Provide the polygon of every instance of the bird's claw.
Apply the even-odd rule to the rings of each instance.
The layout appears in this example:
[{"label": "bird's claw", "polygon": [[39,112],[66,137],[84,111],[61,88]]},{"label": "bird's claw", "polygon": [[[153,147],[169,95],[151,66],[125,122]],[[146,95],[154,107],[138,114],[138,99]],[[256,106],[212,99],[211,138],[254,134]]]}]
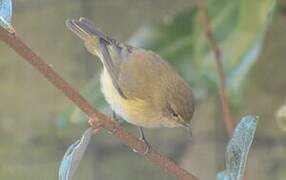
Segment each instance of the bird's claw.
[{"label": "bird's claw", "polygon": [[146,141],[146,139],[141,138],[140,140],[145,143],[145,150],[143,154],[145,156],[149,153],[151,149],[151,145]]},{"label": "bird's claw", "polygon": [[[150,152],[151,146],[148,142],[144,134],[143,129],[142,127],[138,127],[139,129],[140,134],[140,138],[139,139],[143,142],[145,143],[145,148],[146,146],[145,152],[143,154],[144,156],[148,154]],[[136,150],[135,151],[136,153]]]},{"label": "bird's claw", "polygon": [[112,115],[112,119],[116,122],[116,124],[113,128],[113,129],[108,132],[113,135],[114,134],[116,133],[118,129],[121,125],[121,123],[120,118],[119,120],[115,112],[113,111]]},{"label": "bird's claw", "polygon": [[[145,146],[145,150],[143,154],[145,157],[151,150],[151,145],[145,140],[140,138],[141,141],[144,142]],[[137,153],[138,151],[135,149],[132,150]]]}]

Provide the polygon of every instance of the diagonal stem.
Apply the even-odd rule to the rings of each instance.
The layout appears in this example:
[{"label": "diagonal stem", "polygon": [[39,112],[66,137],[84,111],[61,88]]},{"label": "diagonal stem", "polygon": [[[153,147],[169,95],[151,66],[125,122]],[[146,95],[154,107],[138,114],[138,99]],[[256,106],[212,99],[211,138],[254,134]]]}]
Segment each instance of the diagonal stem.
[{"label": "diagonal stem", "polygon": [[206,7],[205,0],[199,0],[198,5],[199,5],[200,13],[204,31],[210,47],[214,54],[214,57],[216,68],[218,78],[220,99],[221,102],[224,119],[225,124],[229,135],[232,135],[235,125],[235,121],[231,114],[229,101],[226,90],[225,89],[225,79],[222,62],[221,59],[221,53],[218,45],[213,35],[210,25]]},{"label": "diagonal stem", "polygon": [[170,174],[176,176],[177,179],[191,180],[195,180],[199,179],[184,169],[180,167],[172,161],[155,150],[151,148],[148,154],[144,155],[145,151],[145,144],[141,141],[126,131],[122,128],[117,126],[111,119],[107,117],[97,110],[86,100],[72,87],[40,57],[27,46],[20,38],[16,33],[10,33],[0,26],[0,40],[4,41],[7,44],[15,51],[20,55],[44,76],[52,84],[58,89],[60,90],[77,106],[91,119],[93,128],[97,129],[100,127],[112,132],[116,126],[117,130],[114,134],[124,143],[141,155],[143,155],[146,159],[159,166]]}]

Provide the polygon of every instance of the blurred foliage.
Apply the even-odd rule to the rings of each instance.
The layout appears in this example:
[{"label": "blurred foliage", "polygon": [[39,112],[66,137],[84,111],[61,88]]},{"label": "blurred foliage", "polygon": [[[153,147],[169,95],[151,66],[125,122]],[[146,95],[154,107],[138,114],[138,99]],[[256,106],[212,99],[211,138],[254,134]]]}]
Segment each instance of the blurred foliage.
[{"label": "blurred foliage", "polygon": [[[239,105],[242,90],[246,75],[255,62],[258,58],[262,45],[264,36],[275,7],[275,0],[223,0],[217,1],[213,0],[208,2],[208,13],[211,18],[211,26],[221,49],[223,56],[223,64],[226,76],[226,80],[227,88],[231,96],[231,100],[234,105]],[[195,7],[186,11],[173,16],[165,17],[163,21],[141,27],[129,40],[128,43],[135,46],[153,50],[171,63],[176,69],[189,83],[194,90],[198,101],[218,91],[217,90],[216,81],[217,78],[213,55],[210,50],[201,25],[198,9]],[[85,96],[101,110],[107,112],[106,104],[100,90],[98,79],[93,79],[82,92]],[[86,120],[85,115],[77,108],[70,106],[64,112],[60,114],[58,122],[61,128],[66,125],[69,121],[76,122],[82,122]]]},{"label": "blurred foliage", "polygon": [[[243,79],[259,55],[265,31],[272,13],[275,1],[271,0],[257,0],[247,1],[249,0],[231,1],[227,0],[217,1],[212,0],[208,4],[208,12],[210,19],[212,29],[220,47],[223,55],[223,63],[226,75],[227,87],[231,93],[238,93],[242,84]],[[144,27],[130,39],[130,43],[140,47],[151,49],[155,51],[174,65],[177,69],[184,77],[197,91],[196,96],[204,97],[211,93],[217,91],[216,82],[217,76],[213,56],[201,25],[201,20],[197,9],[195,8],[175,17],[166,18],[165,22],[161,24]],[[248,14],[252,11],[251,16]]]},{"label": "blurred foliage", "polygon": [[280,128],[284,131],[286,131],[286,104],[284,105],[278,109],[277,113],[276,114],[277,123],[279,128]]}]

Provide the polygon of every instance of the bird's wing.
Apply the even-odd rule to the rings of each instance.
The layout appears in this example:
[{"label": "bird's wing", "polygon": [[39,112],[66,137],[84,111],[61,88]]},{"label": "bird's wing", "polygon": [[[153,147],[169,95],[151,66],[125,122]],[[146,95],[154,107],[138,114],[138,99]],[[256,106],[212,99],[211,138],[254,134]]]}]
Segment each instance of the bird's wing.
[{"label": "bird's wing", "polygon": [[[119,77],[119,84],[122,88],[122,89],[128,97],[133,98],[146,99],[144,100],[151,99],[162,98],[163,91],[167,91],[168,85],[170,75],[167,74],[170,70],[171,67],[163,60],[159,56],[152,52],[137,48],[132,50],[127,58],[127,60],[122,63],[120,72]],[[159,92],[158,89],[162,89]]]},{"label": "bird's wing", "polygon": [[66,24],[69,29],[77,35],[83,40],[84,40],[87,47],[90,52],[97,55],[101,58],[103,64],[110,76],[112,80],[114,86],[123,98],[127,98],[121,88],[118,82],[119,72],[122,61],[124,61],[124,57],[121,57],[124,50],[124,46],[120,43],[113,39],[107,36],[96,28],[94,24],[89,20],[85,18],[81,18],[78,20],[67,20]]}]

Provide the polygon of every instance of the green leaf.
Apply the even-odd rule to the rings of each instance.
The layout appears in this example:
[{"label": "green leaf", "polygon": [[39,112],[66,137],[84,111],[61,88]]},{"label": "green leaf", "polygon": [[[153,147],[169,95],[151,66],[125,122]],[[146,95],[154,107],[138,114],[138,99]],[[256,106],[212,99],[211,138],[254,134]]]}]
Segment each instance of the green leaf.
[{"label": "green leaf", "polygon": [[[223,56],[223,63],[226,74],[228,89],[233,92],[238,92],[247,73],[258,58],[261,49],[266,28],[269,23],[274,7],[275,0],[240,0],[216,1],[212,0],[208,5],[208,13],[211,18],[211,26],[221,49]],[[215,86],[217,81],[216,72],[213,56],[206,39],[201,24],[198,9],[194,8],[180,14],[174,17],[168,22],[142,27],[129,41],[132,45],[154,50],[164,58],[174,65],[181,74],[192,86],[200,91],[211,91],[216,90]]]}]

